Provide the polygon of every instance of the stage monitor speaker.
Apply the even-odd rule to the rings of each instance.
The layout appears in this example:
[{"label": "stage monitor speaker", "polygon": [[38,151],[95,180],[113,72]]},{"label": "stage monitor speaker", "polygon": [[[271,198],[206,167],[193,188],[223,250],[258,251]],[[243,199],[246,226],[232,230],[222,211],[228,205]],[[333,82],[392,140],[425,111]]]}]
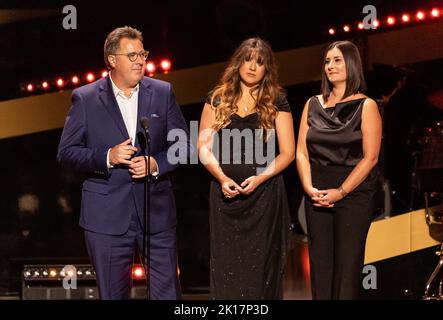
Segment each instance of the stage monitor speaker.
[{"label": "stage monitor speaker", "polygon": [[[94,269],[91,265],[24,265],[22,276],[22,289],[21,298],[24,300],[94,300],[99,299],[98,289],[96,283],[96,277]],[[130,295],[130,299],[147,299],[146,287],[143,279],[133,277],[133,284]]]}]

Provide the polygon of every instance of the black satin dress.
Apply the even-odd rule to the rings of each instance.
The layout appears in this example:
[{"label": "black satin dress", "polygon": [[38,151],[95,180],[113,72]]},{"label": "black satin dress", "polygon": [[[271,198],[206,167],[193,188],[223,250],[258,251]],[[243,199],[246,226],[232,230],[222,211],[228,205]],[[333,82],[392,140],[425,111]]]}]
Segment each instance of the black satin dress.
[{"label": "black satin dress", "polygon": [[[228,199],[223,196],[220,185],[217,181],[213,180],[210,187],[210,281],[212,299],[282,299],[282,278],[288,244],[290,219],[286,193],[283,179],[281,175],[277,175],[268,180],[261,185],[249,196],[241,195]],[[220,139],[213,149],[219,148],[216,156],[225,174],[239,184],[252,175],[257,175],[257,168],[265,168],[266,164],[261,163],[255,156],[248,159],[248,154],[260,151],[266,154],[267,144],[258,143],[259,138],[263,142],[262,136],[257,135],[252,144],[242,141],[240,148],[229,148],[223,151],[223,144],[226,140]],[[223,130],[238,130],[242,133],[252,130],[259,129],[259,117],[256,112],[244,117],[235,114],[231,119],[231,123]],[[290,112],[290,108],[284,96],[278,99],[275,104],[280,112]]]},{"label": "black satin dress", "polygon": [[[338,103],[333,107],[324,108],[321,104],[317,96],[314,96],[310,101],[308,113],[308,123],[309,129],[307,135],[307,147],[309,155],[313,185],[317,188],[336,188],[340,185],[363,157],[363,151],[361,125],[361,121],[363,105],[366,98],[357,99]],[[379,173],[378,168],[374,168],[366,180],[354,190],[359,191],[365,189],[373,189]],[[332,172],[339,176],[335,178],[330,177]]]}]

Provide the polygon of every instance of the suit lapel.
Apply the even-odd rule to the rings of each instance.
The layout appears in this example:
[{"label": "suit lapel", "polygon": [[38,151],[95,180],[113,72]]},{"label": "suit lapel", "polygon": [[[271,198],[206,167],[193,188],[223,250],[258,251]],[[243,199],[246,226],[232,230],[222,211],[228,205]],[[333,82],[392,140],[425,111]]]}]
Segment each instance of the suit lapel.
[{"label": "suit lapel", "polygon": [[[146,81],[144,78],[140,83],[139,90],[138,102],[137,127],[137,133],[142,132],[143,128],[141,127],[140,120],[142,116],[148,117],[150,121],[151,119],[149,112],[151,108],[151,104],[152,92],[150,88],[150,86]],[[138,140],[139,135],[137,134],[136,135],[137,139],[136,143],[139,147],[139,138]]]},{"label": "suit lapel", "polygon": [[129,134],[128,133],[121,113],[114,94],[110,80],[108,76],[104,81],[100,87],[100,99],[113,120],[118,128],[122,134],[125,140],[129,138]]}]

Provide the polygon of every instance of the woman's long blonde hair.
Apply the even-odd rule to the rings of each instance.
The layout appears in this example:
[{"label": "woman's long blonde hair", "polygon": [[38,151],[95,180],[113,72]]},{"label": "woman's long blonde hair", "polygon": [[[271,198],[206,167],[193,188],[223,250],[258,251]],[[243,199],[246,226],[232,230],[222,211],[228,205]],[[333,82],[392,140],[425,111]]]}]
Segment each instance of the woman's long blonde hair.
[{"label": "woman's long blonde hair", "polygon": [[236,50],[230,60],[229,64],[219,82],[213,91],[211,98],[211,105],[215,107],[215,121],[212,129],[217,131],[226,127],[231,123],[231,116],[238,111],[237,103],[241,95],[241,90],[240,83],[241,79],[239,70],[243,63],[250,60],[253,54],[256,54],[257,61],[265,66],[265,73],[263,78],[258,85],[250,89],[251,96],[257,90],[256,110],[259,116],[260,128],[265,130],[274,128],[274,124],[277,113],[277,109],[274,102],[278,95],[282,90],[277,81],[277,67],[272,49],[267,42],[259,38],[251,38],[242,42]]}]

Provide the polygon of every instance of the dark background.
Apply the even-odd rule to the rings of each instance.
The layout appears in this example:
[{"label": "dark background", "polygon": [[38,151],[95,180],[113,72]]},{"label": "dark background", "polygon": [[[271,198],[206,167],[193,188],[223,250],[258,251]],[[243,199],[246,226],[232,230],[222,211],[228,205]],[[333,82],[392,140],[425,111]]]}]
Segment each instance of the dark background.
[{"label": "dark background", "polygon": [[[18,4],[2,2],[0,9],[29,10],[43,10],[40,17],[0,25],[0,99],[5,100],[27,95],[20,90],[20,84],[84,72],[104,69],[103,56],[103,45],[106,35],[116,26],[131,25],[143,31],[145,48],[151,51],[154,59],[168,58],[172,60],[174,70],[208,64],[227,60],[237,45],[248,37],[258,35],[268,40],[275,51],[279,51],[333,41],[326,31],[332,26],[362,19],[361,9],[367,1],[306,2],[283,0],[265,1],[148,1],[104,2],[22,1]],[[61,169],[55,160],[61,129],[0,140],[0,171],[0,294],[13,293],[19,290],[20,271],[14,261],[24,258],[71,259],[87,259],[83,238],[78,224],[82,177],[73,172]],[[392,203],[392,216],[422,207],[422,195],[413,188],[414,154],[423,147],[420,143],[427,128],[435,126],[436,120],[443,120],[442,110],[430,105],[426,98],[430,93],[441,88],[442,59],[405,66],[376,66],[367,76],[370,98],[379,99],[392,91],[403,76],[407,81],[383,108],[385,123],[385,151],[382,157],[393,193],[389,197]],[[209,241],[208,211],[209,175],[201,165],[188,165],[179,167],[171,176],[177,202],[179,254],[183,291],[191,291],[208,285]],[[320,83],[314,82],[285,88],[293,113],[296,131],[305,100],[319,91]],[[294,162],[284,173],[293,220],[295,233],[304,233],[297,218],[299,205],[302,194]],[[403,1],[380,1],[372,1],[381,16],[419,8],[429,8],[438,1]],[[78,11],[78,30],[64,30],[62,26],[62,7],[67,4],[74,4]],[[18,199],[25,194],[36,195],[40,206],[33,212],[25,212],[18,207]],[[199,120],[204,98],[201,103],[181,106],[187,121]],[[64,200],[68,209],[60,204],[60,199]]]}]

